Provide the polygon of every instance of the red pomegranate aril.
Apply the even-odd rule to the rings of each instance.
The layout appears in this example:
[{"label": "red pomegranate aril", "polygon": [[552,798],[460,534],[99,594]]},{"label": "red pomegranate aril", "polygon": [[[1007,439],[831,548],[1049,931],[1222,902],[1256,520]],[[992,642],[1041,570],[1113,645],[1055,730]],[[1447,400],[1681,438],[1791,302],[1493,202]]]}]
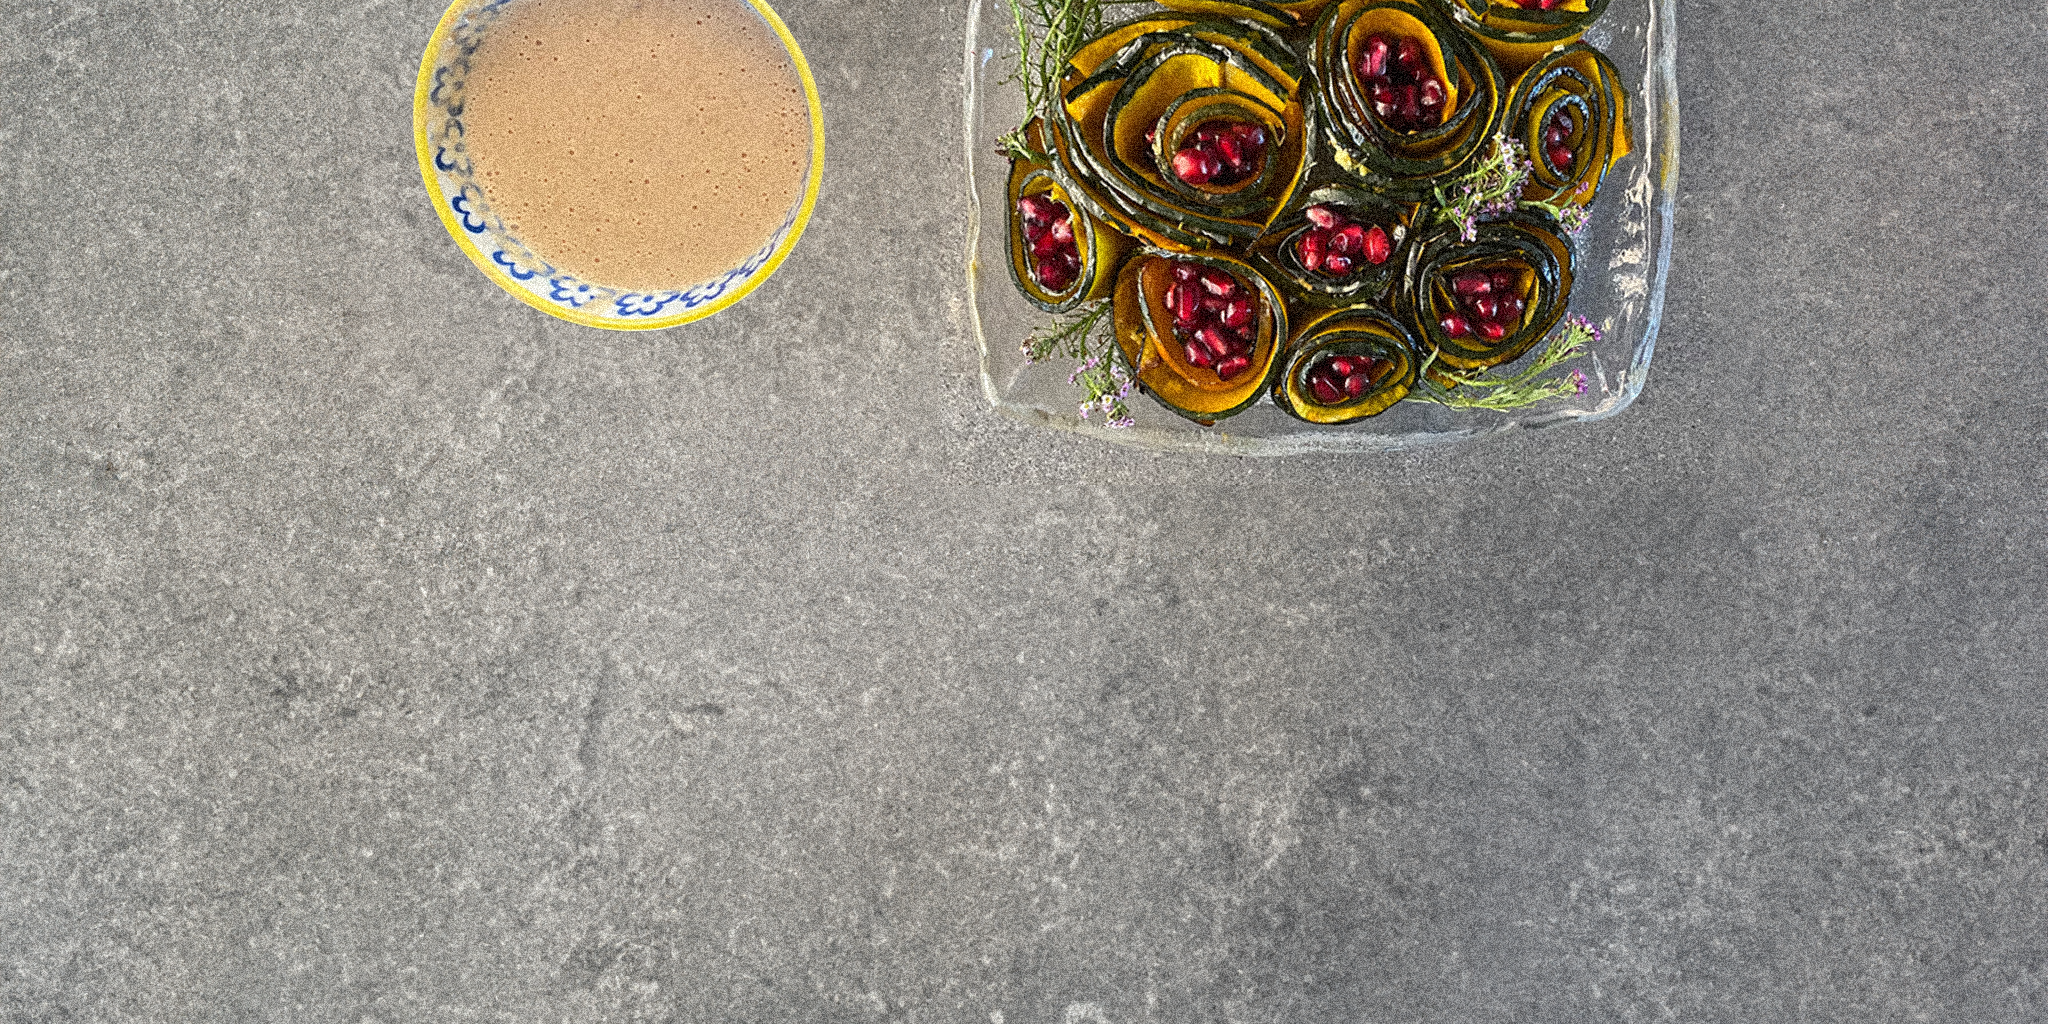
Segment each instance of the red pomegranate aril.
[{"label": "red pomegranate aril", "polygon": [[1368,38],[1362,48],[1359,69],[1361,77],[1377,77],[1387,74],[1387,63],[1391,48],[1389,41],[1382,35],[1373,35]]},{"label": "red pomegranate aril", "polygon": [[1063,243],[1072,243],[1076,240],[1071,217],[1064,217],[1054,221],[1047,230],[1047,235]]},{"label": "red pomegranate aril", "polygon": [[1195,341],[1188,341],[1184,343],[1184,354],[1188,362],[1196,367],[1211,368],[1215,365],[1214,360],[1206,349]]},{"label": "red pomegranate aril", "polygon": [[1327,235],[1327,229],[1313,229],[1303,234],[1297,245],[1297,255],[1302,267],[1311,272],[1316,272],[1321,269],[1325,254]]},{"label": "red pomegranate aril", "polygon": [[1304,212],[1305,218],[1317,227],[1324,228],[1332,228],[1338,225],[1339,214],[1333,208],[1319,204],[1307,207]]},{"label": "red pomegranate aril", "polygon": [[1386,231],[1378,225],[1374,225],[1364,233],[1362,241],[1362,253],[1368,262],[1376,266],[1385,263],[1391,253],[1391,241]]},{"label": "red pomegranate aril", "polygon": [[1345,397],[1341,387],[1325,376],[1310,376],[1309,382],[1311,390],[1319,402],[1325,405],[1335,405],[1341,403]]},{"label": "red pomegranate aril", "polygon": [[1032,254],[1037,257],[1045,258],[1071,247],[1071,239],[1065,242],[1060,241],[1049,232],[1041,235],[1037,241],[1032,244],[1031,249]]},{"label": "red pomegranate aril", "polygon": [[1325,364],[1325,368],[1336,378],[1346,378],[1352,375],[1357,368],[1351,359],[1341,356],[1332,358]]},{"label": "red pomegranate aril", "polygon": [[1200,328],[1194,332],[1195,339],[1213,355],[1220,360],[1231,355],[1233,346],[1219,328],[1212,326]]},{"label": "red pomegranate aril", "polygon": [[1346,375],[1343,384],[1343,388],[1346,395],[1354,399],[1363,395],[1372,385],[1372,379],[1365,371]]},{"label": "red pomegranate aril", "polygon": [[1226,136],[1217,140],[1215,144],[1216,151],[1230,171],[1241,174],[1249,169],[1249,163],[1244,156],[1244,149],[1235,138]]},{"label": "red pomegranate aril", "polygon": [[1230,300],[1223,311],[1219,321],[1226,327],[1237,331],[1247,327],[1253,322],[1253,308],[1250,302],[1242,298]]},{"label": "red pomegranate aril", "polygon": [[1419,41],[1411,37],[1403,37],[1398,42],[1395,52],[1395,63],[1412,73],[1418,73],[1426,70],[1428,66],[1423,59],[1423,52]]},{"label": "red pomegranate aril", "polygon": [[1248,368],[1250,364],[1250,359],[1241,355],[1226,358],[1218,362],[1215,368],[1218,377],[1224,380],[1228,380],[1238,375]]},{"label": "red pomegranate aril", "polygon": [[1253,150],[1263,150],[1268,144],[1267,132],[1262,125],[1252,122],[1240,122],[1233,125],[1231,131],[1239,144]]},{"label": "red pomegranate aril", "polygon": [[1452,279],[1453,292],[1462,297],[1479,296],[1489,294],[1492,289],[1492,281],[1486,273],[1474,271],[1461,274]]},{"label": "red pomegranate aril", "polygon": [[1525,300],[1518,296],[1511,295],[1500,299],[1500,315],[1496,319],[1508,322],[1519,322],[1526,307]]},{"label": "red pomegranate aril", "polygon": [[1034,276],[1040,285],[1049,291],[1056,293],[1062,291],[1073,282],[1073,275],[1064,264],[1047,261],[1039,264],[1034,271]]},{"label": "red pomegranate aril", "polygon": [[1496,321],[1482,320],[1477,324],[1477,333],[1483,340],[1496,341],[1505,337],[1508,332],[1507,326]]},{"label": "red pomegranate aril", "polygon": [[1491,272],[1490,279],[1493,291],[1510,294],[1517,292],[1519,283],[1518,276],[1514,271],[1502,269]]},{"label": "red pomegranate aril", "polygon": [[1234,278],[1222,270],[1211,268],[1205,268],[1200,273],[1200,279],[1203,289],[1211,295],[1222,297],[1232,296],[1240,290]]},{"label": "red pomegranate aril", "polygon": [[1561,171],[1567,171],[1571,168],[1573,161],[1573,152],[1567,147],[1561,145],[1551,147],[1547,150],[1546,154],[1552,167]]},{"label": "red pomegranate aril", "polygon": [[1475,316],[1481,320],[1489,321],[1499,319],[1500,303],[1497,298],[1490,296],[1485,296],[1472,299],[1465,307]]},{"label": "red pomegranate aril", "polygon": [[1367,97],[1377,107],[1385,106],[1390,108],[1396,104],[1398,96],[1395,86],[1388,79],[1382,78],[1370,82],[1367,87]]},{"label": "red pomegranate aril", "polygon": [[1462,316],[1451,314],[1441,319],[1439,325],[1445,335],[1450,338],[1460,338],[1469,337],[1472,332],[1469,322]]},{"label": "red pomegranate aril", "polygon": [[1365,228],[1361,225],[1354,223],[1339,228],[1332,234],[1329,245],[1330,251],[1347,256],[1354,256],[1363,252],[1366,234]]},{"label": "red pomegranate aril", "polygon": [[1208,184],[1221,169],[1220,160],[1204,150],[1190,147],[1180,150],[1171,161],[1172,173],[1182,181],[1192,185]]},{"label": "red pomegranate aril", "polygon": [[1351,257],[1337,254],[1330,254],[1324,258],[1322,270],[1326,275],[1334,277],[1343,277],[1349,275],[1353,268],[1353,261]]},{"label": "red pomegranate aril", "polygon": [[1199,276],[1200,270],[1199,266],[1188,262],[1176,262],[1172,269],[1172,277],[1175,282],[1184,284],[1194,280]]},{"label": "red pomegranate aril", "polygon": [[1040,195],[1032,195],[1019,198],[1018,205],[1020,216],[1025,225],[1032,227],[1040,227],[1051,223],[1058,214],[1058,204]]},{"label": "red pomegranate aril", "polygon": [[1418,121],[1423,117],[1419,101],[1419,90],[1416,85],[1403,85],[1400,89],[1399,116],[1404,120],[1412,123]]},{"label": "red pomegranate aril", "polygon": [[1424,80],[1419,84],[1418,103],[1424,109],[1433,109],[1442,105],[1445,99],[1445,92],[1441,82],[1432,77]]},{"label": "red pomegranate aril", "polygon": [[1179,289],[1173,309],[1175,324],[1191,327],[1199,321],[1201,308],[1201,297],[1196,288],[1190,286]]}]

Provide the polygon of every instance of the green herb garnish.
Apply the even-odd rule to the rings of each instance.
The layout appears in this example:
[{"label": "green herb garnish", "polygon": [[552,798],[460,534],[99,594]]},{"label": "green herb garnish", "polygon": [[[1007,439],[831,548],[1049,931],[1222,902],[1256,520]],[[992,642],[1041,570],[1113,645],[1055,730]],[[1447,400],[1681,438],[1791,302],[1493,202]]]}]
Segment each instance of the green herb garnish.
[{"label": "green herb garnish", "polygon": [[1119,428],[1131,426],[1134,421],[1126,402],[1136,385],[1122,348],[1115,343],[1111,302],[1105,299],[1086,304],[1074,316],[1054,320],[1052,324],[1033,333],[1019,347],[1029,362],[1038,363],[1059,354],[1081,361],[1068,380],[1082,387],[1083,399],[1079,404],[1079,418],[1086,420],[1100,410],[1108,427]]},{"label": "green herb garnish", "polygon": [[1437,380],[1428,376],[1439,352],[1433,349],[1420,368],[1416,393],[1407,400],[1432,401],[1456,409],[1514,410],[1554,398],[1585,393],[1590,382],[1579,368],[1552,379],[1545,376],[1556,367],[1580,356],[1601,339],[1601,329],[1582,316],[1574,314],[1565,318],[1563,330],[1553,337],[1530,367],[1512,375],[1499,375],[1489,368],[1475,371],[1437,370]]}]

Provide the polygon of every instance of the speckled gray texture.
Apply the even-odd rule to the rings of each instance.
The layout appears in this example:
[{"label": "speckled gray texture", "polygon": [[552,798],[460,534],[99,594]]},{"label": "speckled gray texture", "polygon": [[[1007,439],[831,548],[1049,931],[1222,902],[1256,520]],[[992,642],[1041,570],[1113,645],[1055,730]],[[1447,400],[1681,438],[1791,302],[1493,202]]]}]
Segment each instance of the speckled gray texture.
[{"label": "speckled gray texture", "polygon": [[981,406],[962,306],[957,3],[784,0],[828,103],[831,161],[817,218],[794,259],[763,290],[712,322],[644,337],[558,324],[500,294],[459,256],[424,201],[410,147],[409,87],[438,6],[425,0],[301,6],[0,0],[0,750],[0,1022],[55,1022],[1416,1022],[2042,1022],[2048,1007],[2048,396],[2040,226],[2048,176],[2048,14],[2016,1],[1859,14],[1825,4],[1686,3],[1679,18],[1685,161],[1667,322],[1647,392],[1619,419],[1403,457],[1252,460],[1146,456],[1007,423]]}]

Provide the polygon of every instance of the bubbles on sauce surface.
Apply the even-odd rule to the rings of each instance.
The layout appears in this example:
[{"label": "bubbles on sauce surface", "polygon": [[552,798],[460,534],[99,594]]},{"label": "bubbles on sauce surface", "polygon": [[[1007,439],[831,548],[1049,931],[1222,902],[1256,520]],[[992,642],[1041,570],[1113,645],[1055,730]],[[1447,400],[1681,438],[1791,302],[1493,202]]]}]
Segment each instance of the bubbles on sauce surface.
[{"label": "bubbles on sauce surface", "polygon": [[464,118],[471,158],[486,198],[534,253],[567,272],[597,283],[640,292],[681,288],[713,278],[758,252],[800,199],[811,157],[810,127],[801,84],[774,31],[739,0],[579,0],[574,4],[516,0],[472,56],[472,85]]}]

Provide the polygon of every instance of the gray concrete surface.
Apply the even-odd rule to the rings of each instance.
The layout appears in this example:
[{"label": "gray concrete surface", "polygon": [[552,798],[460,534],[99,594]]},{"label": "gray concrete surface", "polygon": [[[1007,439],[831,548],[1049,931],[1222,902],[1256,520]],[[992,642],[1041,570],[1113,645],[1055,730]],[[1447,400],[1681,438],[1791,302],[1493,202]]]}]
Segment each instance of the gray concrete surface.
[{"label": "gray concrete surface", "polygon": [[756,296],[710,323],[647,337],[556,324],[500,294],[457,255],[423,200],[410,154],[408,89],[438,2],[284,6],[0,0],[0,903],[0,1022],[425,1022],[2035,1022],[2048,1020],[2048,460],[2041,214],[2048,170],[2046,21],[2038,3],[1890,9],[1694,2],[1681,7],[1684,168],[1667,326],[1647,393],[1620,419],[1405,457],[1270,461],[1146,456],[1007,424],[981,407],[961,313],[956,3],[785,0],[828,101],[835,148],[819,217],[793,262]]}]

